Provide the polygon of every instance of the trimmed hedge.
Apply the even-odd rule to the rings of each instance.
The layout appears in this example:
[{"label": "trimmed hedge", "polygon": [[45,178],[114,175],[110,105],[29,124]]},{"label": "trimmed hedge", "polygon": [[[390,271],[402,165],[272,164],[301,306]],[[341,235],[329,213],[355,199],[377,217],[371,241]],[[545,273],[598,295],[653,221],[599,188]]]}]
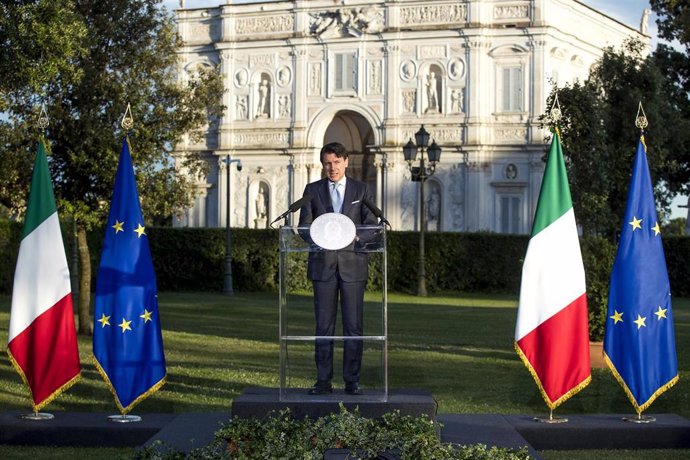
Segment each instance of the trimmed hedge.
[{"label": "trimmed hedge", "polygon": [[[518,294],[520,285],[522,264],[529,239],[528,235],[504,235],[489,233],[451,233],[431,232],[426,234],[426,258],[427,288],[429,292],[458,291]],[[220,291],[223,284],[225,241],[225,230],[221,228],[179,228],[157,227],[147,229],[159,287],[163,291]],[[232,269],[235,288],[240,291],[278,291],[278,231],[270,229],[262,230],[232,228],[231,233]],[[417,283],[418,249],[419,234],[415,232],[388,232],[388,284],[390,291],[415,292]],[[597,237],[582,237],[581,242],[590,302],[604,305],[595,315],[604,314],[609,275],[615,253],[615,246],[605,239]],[[673,295],[678,296],[690,296],[690,237],[664,237],[666,257]],[[0,293],[10,294],[22,226],[14,222],[0,222],[0,253],[5,262],[0,267]],[[96,275],[103,234],[103,229],[96,229],[89,234],[94,279]],[[71,224],[63,224],[63,233],[69,262],[73,260],[72,254],[73,240]],[[306,272],[305,264],[298,260],[292,268],[294,279],[301,279],[299,270]],[[381,280],[375,270],[371,270],[369,286],[375,288],[381,287]],[[291,287],[309,287],[308,280]]]},{"label": "trimmed hedge", "polygon": [[15,268],[21,236],[22,227],[15,223],[7,221],[0,221],[0,252],[3,262],[0,266],[0,293],[9,294],[12,288]]}]

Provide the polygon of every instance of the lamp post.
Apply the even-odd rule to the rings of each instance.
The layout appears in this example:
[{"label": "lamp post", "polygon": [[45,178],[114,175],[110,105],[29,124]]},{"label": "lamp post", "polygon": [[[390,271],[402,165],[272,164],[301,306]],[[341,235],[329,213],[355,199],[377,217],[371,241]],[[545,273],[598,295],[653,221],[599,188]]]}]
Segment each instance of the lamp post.
[{"label": "lamp post", "polygon": [[225,247],[224,272],[223,293],[227,295],[234,295],[233,286],[231,260],[232,262],[231,251],[230,220],[231,214],[231,179],[230,171],[232,163],[237,163],[237,170],[241,172],[242,164],[240,159],[232,159],[230,155],[226,155],[225,160],[220,160],[225,163],[226,173],[226,203],[225,236]]},{"label": "lamp post", "polygon": [[[424,189],[424,184],[426,180],[434,174],[436,165],[440,161],[441,149],[434,140],[430,146],[428,144],[430,136],[422,124],[420,129],[415,135],[416,145],[411,138],[403,148],[404,157],[410,171],[412,180],[420,183],[419,195],[420,199],[419,214],[420,229],[417,296],[427,296],[426,284],[425,263],[425,231],[426,223]],[[413,163],[417,161],[417,152],[421,152],[418,165],[413,166]],[[428,164],[426,163],[425,152],[428,157]]]}]

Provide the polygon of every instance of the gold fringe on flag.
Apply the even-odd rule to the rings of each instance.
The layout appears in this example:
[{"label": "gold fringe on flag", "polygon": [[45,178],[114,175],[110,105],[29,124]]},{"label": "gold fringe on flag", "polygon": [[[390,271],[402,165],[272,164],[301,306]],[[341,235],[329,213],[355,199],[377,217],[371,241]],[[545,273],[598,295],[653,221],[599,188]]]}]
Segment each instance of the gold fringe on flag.
[{"label": "gold fringe on flag", "polygon": [[586,387],[591,381],[591,374],[587,376],[588,377],[555,401],[551,400],[546,393],[540,380],[536,372],[533,368],[531,364],[518,345],[515,341],[514,346],[516,352],[534,379],[542,396],[550,410],[554,410],[560,405],[574,395]]},{"label": "gold fringe on flag", "polygon": [[638,416],[652,404],[659,396],[678,382],[679,379],[678,374],[668,382],[660,387],[647,401],[642,404],[638,404],[638,403],[622,377],[618,372],[614,365],[605,352],[604,353],[604,359],[616,379],[624,390],[628,398],[637,412]]},{"label": "gold fringe on flag", "polygon": [[23,381],[29,392],[30,398],[34,412],[38,412],[72,386],[81,378],[81,372],[53,392],[48,397],[38,404],[35,404],[32,390],[28,381],[23,371],[18,362],[17,362],[8,347],[7,351],[10,361],[17,372]]},{"label": "gold fringe on flag", "polygon": [[92,355],[92,359],[98,371],[107,384],[109,391],[113,394],[116,404],[122,415],[125,415],[131,411],[134,407],[160,389],[167,381],[167,374],[159,381],[139,396],[131,403],[127,407],[123,407],[119,399],[116,391],[103,368],[99,364],[95,356]]}]

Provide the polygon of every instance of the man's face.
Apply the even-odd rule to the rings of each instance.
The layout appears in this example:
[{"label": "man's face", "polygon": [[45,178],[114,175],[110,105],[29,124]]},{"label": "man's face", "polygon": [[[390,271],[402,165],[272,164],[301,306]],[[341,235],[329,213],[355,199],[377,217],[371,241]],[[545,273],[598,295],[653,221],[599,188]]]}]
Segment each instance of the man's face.
[{"label": "man's face", "polygon": [[348,158],[337,157],[334,153],[325,153],[322,158],[322,163],[327,175],[328,179],[333,182],[337,182],[341,180],[345,174],[346,169],[348,166]]}]

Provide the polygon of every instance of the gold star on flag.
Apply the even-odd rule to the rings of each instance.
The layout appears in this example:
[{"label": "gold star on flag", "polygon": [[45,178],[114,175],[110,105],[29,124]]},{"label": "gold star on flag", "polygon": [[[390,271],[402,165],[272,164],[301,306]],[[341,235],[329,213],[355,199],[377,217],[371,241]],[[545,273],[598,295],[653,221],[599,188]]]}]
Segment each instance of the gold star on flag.
[{"label": "gold star on flag", "polygon": [[143,318],[145,323],[152,320],[151,316],[153,312],[149,312],[146,308],[144,311],[144,314],[140,315],[140,318]]},{"label": "gold star on flag", "polygon": [[123,226],[124,222],[120,222],[120,221],[116,219],[116,221],[112,228],[115,229],[116,234],[119,232],[124,231],[123,228]]},{"label": "gold star on flag", "polygon": [[638,331],[642,326],[646,327],[645,320],[646,322],[646,317],[641,317],[638,313],[638,317],[634,322],[638,327]]},{"label": "gold star on flag", "polygon": [[616,324],[623,321],[622,316],[623,316],[623,312],[617,312],[617,310],[614,310],[614,315],[610,316],[610,318],[614,320],[614,324]]},{"label": "gold star on flag", "polygon": [[658,310],[653,314],[657,315],[657,319],[660,320],[663,318],[667,318],[666,315],[666,313],[667,309],[663,309],[659,306],[658,305]]},{"label": "gold star on flag", "polygon": [[102,325],[102,327],[105,327],[106,325],[110,325],[109,321],[110,317],[111,316],[107,316],[103,313],[101,318],[96,321],[100,322]]},{"label": "gold star on flag", "polygon": [[650,228],[654,231],[655,236],[660,234],[661,233],[660,228],[658,222],[656,222],[654,227]]},{"label": "gold star on flag", "polygon": [[131,322],[132,321],[126,321],[123,317],[122,322],[122,323],[118,325],[118,326],[122,328],[122,329],[123,334],[126,330],[132,330],[130,326]]},{"label": "gold star on flag", "polygon": [[133,231],[136,232],[138,234],[138,238],[139,238],[143,235],[147,235],[145,233],[145,227],[140,224],[138,224],[138,227]]},{"label": "gold star on flag", "polygon": [[635,229],[641,229],[641,225],[642,219],[638,219],[634,216],[632,221],[628,223],[632,226],[633,233]]}]

